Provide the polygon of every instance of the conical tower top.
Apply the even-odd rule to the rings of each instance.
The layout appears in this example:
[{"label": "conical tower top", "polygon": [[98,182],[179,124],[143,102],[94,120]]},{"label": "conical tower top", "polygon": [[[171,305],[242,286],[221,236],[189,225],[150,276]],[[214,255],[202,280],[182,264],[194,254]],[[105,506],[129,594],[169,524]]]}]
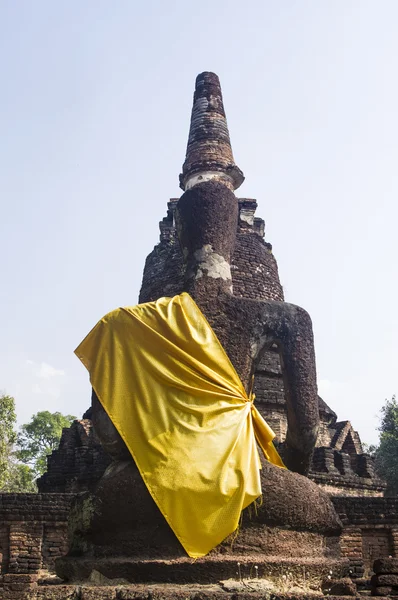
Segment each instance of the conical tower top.
[{"label": "conical tower top", "polygon": [[244,175],[234,162],[227,123],[224,108],[219,78],[216,74],[209,72],[204,72],[197,76],[196,81],[188,142],[186,156],[180,176],[180,186],[184,191],[197,184],[210,179],[217,179],[233,190],[237,189],[244,180]]}]

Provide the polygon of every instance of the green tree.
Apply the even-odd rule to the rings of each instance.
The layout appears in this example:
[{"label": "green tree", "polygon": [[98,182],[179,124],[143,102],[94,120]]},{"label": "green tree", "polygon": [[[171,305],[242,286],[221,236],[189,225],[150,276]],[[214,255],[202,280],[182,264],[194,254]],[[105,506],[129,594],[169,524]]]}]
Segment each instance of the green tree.
[{"label": "green tree", "polygon": [[387,482],[387,495],[398,495],[398,405],[395,395],[390,400],[386,400],[385,404],[381,410],[380,439],[379,444],[375,451],[375,465],[377,473]]},{"label": "green tree", "polygon": [[23,425],[17,439],[18,450],[16,454],[19,460],[31,467],[37,476],[42,475],[46,470],[46,458],[53,450],[57,448],[62,434],[62,429],[70,426],[76,417],[69,415],[63,415],[59,412],[51,413],[48,411],[42,411],[33,415],[31,421],[27,424]]},{"label": "green tree", "polygon": [[0,490],[3,490],[9,478],[9,467],[14,443],[16,439],[15,426],[16,422],[15,403],[14,398],[3,393],[0,397]]},{"label": "green tree", "polygon": [[17,438],[16,431],[16,421],[15,402],[13,397],[3,394],[0,397],[0,491],[17,493],[20,492],[36,492],[37,490],[34,480],[34,473],[28,466],[18,463],[16,459],[14,448],[14,444]]},{"label": "green tree", "polygon": [[35,481],[36,477],[35,473],[28,465],[22,464],[16,461],[14,456],[12,456],[9,465],[8,476],[3,486],[2,492],[13,493],[37,493],[37,486]]}]

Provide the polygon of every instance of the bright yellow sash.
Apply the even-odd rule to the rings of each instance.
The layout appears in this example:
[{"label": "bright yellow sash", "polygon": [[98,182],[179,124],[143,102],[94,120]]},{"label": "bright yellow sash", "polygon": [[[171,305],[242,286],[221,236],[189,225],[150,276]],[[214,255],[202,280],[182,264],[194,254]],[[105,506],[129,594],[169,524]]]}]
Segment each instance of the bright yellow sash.
[{"label": "bright yellow sash", "polygon": [[162,298],[156,301],[113,311],[100,320],[75,351],[89,372],[91,384],[104,408],[126,444],[152,497],[188,554],[193,558],[205,555],[237,528],[242,510],[261,495],[260,463],[256,442],[260,445],[267,459],[279,466],[284,466],[272,443],[274,434],[248,397],[238,375],[209,324],[191,297],[184,293],[173,298]]}]

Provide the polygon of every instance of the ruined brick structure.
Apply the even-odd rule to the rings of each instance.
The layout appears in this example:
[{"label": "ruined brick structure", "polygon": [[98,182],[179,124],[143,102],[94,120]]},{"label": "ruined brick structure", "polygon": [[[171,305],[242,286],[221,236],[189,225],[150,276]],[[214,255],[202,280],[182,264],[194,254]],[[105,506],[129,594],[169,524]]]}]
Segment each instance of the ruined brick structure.
[{"label": "ruined brick structure", "polygon": [[93,490],[98,481],[111,461],[110,457],[105,453],[93,429],[91,420],[87,418],[74,421],[70,428],[64,428],[58,449],[53,451],[47,460],[47,471],[37,482],[39,493],[75,493]]},{"label": "ruined brick structure", "polygon": [[[381,496],[386,485],[375,477],[371,459],[363,450],[359,436],[348,421],[337,421],[337,414],[319,397],[320,426],[309,476],[331,494]],[[231,271],[234,296],[247,299],[284,301],[283,289],[280,283],[277,264],[271,244],[264,239],[265,229],[264,220],[255,216],[257,203],[255,199],[238,198],[239,215],[234,249],[231,262]],[[243,174],[233,161],[229,135],[221,96],[210,81],[210,92],[216,95],[213,111],[204,111],[204,85],[200,84],[195,93],[186,159],[180,181],[189,186],[200,176],[205,180],[214,177],[214,168],[218,180],[231,187],[243,182]],[[93,434],[90,421],[86,418],[65,432],[59,448],[49,459],[48,472],[39,482],[39,491],[66,492],[91,490],[109,463],[108,457]],[[164,295],[172,296],[184,290],[184,262],[175,225],[175,214],[178,198],[171,198],[167,205],[167,213],[160,223],[160,240],[146,260],[139,302],[148,302]],[[275,432],[277,443],[283,443],[286,437],[287,423],[285,397],[281,366],[276,347],[265,352],[255,374],[256,404]],[[215,158],[214,149],[203,134],[203,124],[197,125],[201,118],[211,125],[211,130],[217,138],[217,162]]]},{"label": "ruined brick structure", "polygon": [[[300,553],[305,564],[323,553],[340,569],[335,539],[328,550],[325,544],[325,532],[329,527],[335,538],[338,527],[324,497],[329,494],[344,527],[340,540],[341,558],[349,560],[353,577],[360,578],[370,573],[373,560],[382,556],[398,556],[398,498],[382,498],[385,484],[375,476],[371,459],[363,450],[359,436],[348,421],[338,421],[335,412],[319,397],[316,414],[311,416],[310,423],[316,423],[319,414],[319,427],[308,475],[323,490],[317,498],[317,487],[311,482],[300,484],[301,476],[292,473],[287,483],[265,465],[265,475],[269,474],[271,484],[263,478],[264,498],[263,516],[243,520],[242,529],[233,549],[222,545],[216,556],[217,571],[213,571],[210,563],[203,569],[197,561],[194,572],[200,581],[212,581],[221,568],[225,578],[236,575],[236,556],[254,553],[256,561],[247,565],[261,564],[262,557],[273,544],[280,555],[292,557]],[[181,221],[189,219],[189,202],[206,201],[200,194],[224,202],[226,207],[243,180],[243,173],[234,163],[219,82],[214,74],[204,73],[197,79],[186,158],[180,177],[186,203],[174,197],[167,203],[167,213],[160,223],[160,240],[146,260],[139,302],[147,302],[165,295],[172,296],[189,289],[226,347],[230,342],[225,334],[229,327],[225,314],[231,319],[240,300],[284,303],[284,296],[271,244],[264,239],[265,225],[263,220],[255,216],[257,201],[238,197],[233,250],[230,257],[214,231],[210,233],[230,268],[230,278],[217,283],[217,290],[211,277],[195,278],[192,274],[199,266],[192,261],[187,267],[182,250]],[[64,432],[59,448],[48,458],[48,471],[38,482],[40,495],[0,495],[0,591],[3,584],[4,598],[19,600],[18,591],[35,585],[39,569],[53,569],[55,557],[65,554],[67,545],[67,519],[72,499],[76,493],[99,491],[103,511],[112,510],[121,493],[130,485],[136,486],[138,496],[145,493],[135,472],[131,471],[116,487],[112,479],[101,478],[108,467],[127,459],[120,443],[113,461],[101,444],[92,424],[93,411],[100,429],[106,428],[93,398],[93,408]],[[271,343],[255,368],[254,387],[257,407],[276,433],[276,440],[282,453],[285,449],[288,429],[288,409],[278,344]],[[181,556],[172,537],[164,537],[153,562],[135,560],[154,552],[150,538],[165,525],[156,518],[136,536],[136,547],[129,538],[129,550],[134,559],[128,566],[138,580],[192,577],[192,566],[182,559],[171,574],[160,560],[167,550],[172,558]],[[130,598],[122,591],[109,587],[106,597],[98,591],[92,592],[82,586],[80,598]],[[323,506],[306,529],[307,495]],[[147,496],[143,495],[143,502],[130,503],[144,521],[153,509]],[[228,348],[239,368],[242,381],[248,378],[248,369],[232,343]],[[37,598],[62,598],[72,591],[66,588],[58,592],[38,592]],[[232,283],[235,306],[218,299],[229,292]],[[105,446],[116,438],[108,428],[102,438]],[[216,313],[207,300],[207,296],[216,298]],[[242,310],[249,327],[250,316],[242,301]],[[302,330],[310,340],[307,322]],[[215,591],[212,598],[227,597]],[[110,536],[116,535],[108,521]],[[278,538],[278,527],[286,527]],[[207,208],[212,216],[211,201]],[[272,560],[267,567],[272,570]]]},{"label": "ruined brick structure", "polygon": [[[153,300],[171,293],[189,292],[211,325],[248,393],[252,384],[252,376],[264,352],[277,350],[282,362],[287,429],[281,448],[284,461],[290,470],[281,469],[263,459],[260,474],[264,502],[250,518],[243,518],[233,549],[230,540],[226,540],[186,571],[186,553],[150,495],[124,442],[93,390],[92,399],[92,418],[94,427],[104,449],[114,459],[92,493],[78,498],[73,507],[72,545],[67,556],[57,561],[57,574],[70,581],[86,579],[94,571],[134,581],[148,576],[149,564],[152,579],[166,577],[181,581],[185,578],[221,577],[220,555],[228,561],[234,552],[248,560],[270,563],[278,555],[294,560],[304,557],[316,563],[320,572],[332,561],[341,569],[336,543],[342,526],[327,495],[307,477],[319,425],[314,343],[310,318],[302,308],[282,302],[282,292],[275,262],[261,235],[263,223],[254,219],[255,202],[251,200],[238,201],[233,191],[243,182],[243,174],[234,163],[218,77],[210,72],[197,77],[186,157],[180,179],[184,193],[178,201],[171,204],[169,222],[162,233],[162,245],[167,245],[162,264],[156,256],[151,296],[139,300]],[[175,274],[168,273],[168,255],[172,253]],[[234,273],[238,275],[240,293],[234,293]],[[143,289],[146,284],[147,267],[144,272]]]}]

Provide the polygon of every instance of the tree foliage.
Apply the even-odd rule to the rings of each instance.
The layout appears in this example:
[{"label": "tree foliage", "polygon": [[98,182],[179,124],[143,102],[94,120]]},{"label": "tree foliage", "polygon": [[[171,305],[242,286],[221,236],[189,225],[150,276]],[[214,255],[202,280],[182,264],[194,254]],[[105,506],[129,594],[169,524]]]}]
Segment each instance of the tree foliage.
[{"label": "tree foliage", "polygon": [[17,462],[14,447],[17,438],[16,431],[16,421],[15,402],[13,397],[3,394],[0,397],[0,491],[13,493],[24,492],[36,492],[37,490],[34,480],[34,474],[30,468]]},{"label": "tree foliage", "polygon": [[37,492],[35,479],[46,470],[46,456],[52,452],[58,445],[62,434],[62,428],[69,427],[75,417],[69,415],[65,416],[58,412],[52,413],[48,411],[39,412],[33,416],[30,422],[22,426],[19,435],[16,431],[16,421],[15,402],[13,397],[3,394],[0,397],[0,492],[7,493]]},{"label": "tree foliage", "polygon": [[9,467],[7,473],[7,477],[3,484],[3,486],[0,491],[8,493],[37,493],[37,487],[35,482],[36,476],[33,470],[28,466],[17,462],[15,455],[10,458]]},{"label": "tree foliage", "polygon": [[392,435],[398,439],[398,405],[395,394],[390,400],[386,400],[386,404],[381,410],[382,415],[381,422],[379,429],[381,436],[386,435]]},{"label": "tree foliage", "polygon": [[12,453],[14,443],[16,438],[15,427],[16,422],[15,403],[14,398],[3,393],[0,397],[0,490],[4,489],[4,487],[9,477],[9,465]]},{"label": "tree foliage", "polygon": [[387,482],[387,495],[398,495],[398,405],[395,395],[390,400],[386,400],[385,404],[381,410],[381,423],[379,428],[380,434],[380,441],[378,446],[375,451],[375,465],[377,473]]},{"label": "tree foliage", "polygon": [[37,477],[41,475],[46,471],[46,458],[53,450],[57,448],[62,434],[63,427],[69,427],[76,417],[69,415],[63,415],[59,412],[52,413],[48,411],[42,411],[33,415],[31,421],[27,424],[23,425],[17,439],[18,450],[16,454],[19,460],[32,468]]}]

